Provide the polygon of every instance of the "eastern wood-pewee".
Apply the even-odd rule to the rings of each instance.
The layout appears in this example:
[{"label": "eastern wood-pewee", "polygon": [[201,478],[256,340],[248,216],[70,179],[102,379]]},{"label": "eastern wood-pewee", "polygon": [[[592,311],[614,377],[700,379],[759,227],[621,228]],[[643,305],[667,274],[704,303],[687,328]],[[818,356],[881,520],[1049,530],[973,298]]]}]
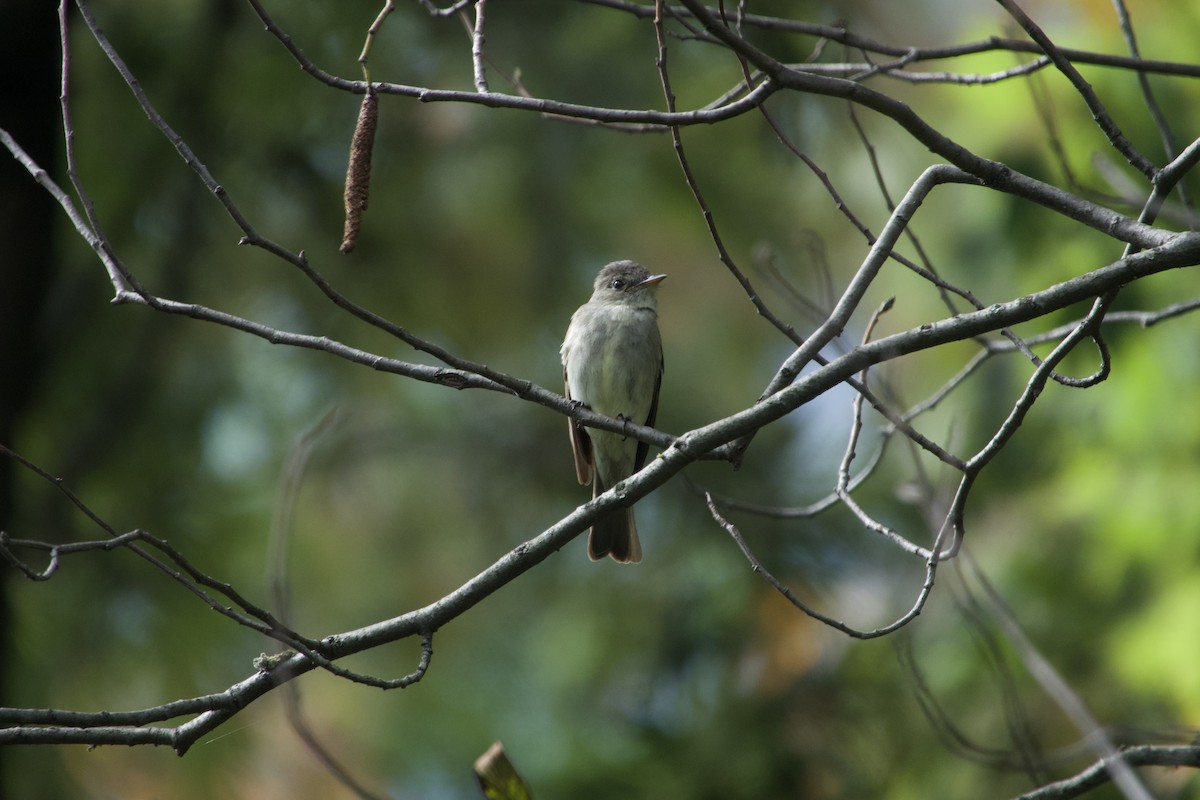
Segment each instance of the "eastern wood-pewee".
[{"label": "eastern wood-pewee", "polygon": [[[647,425],[654,425],[663,368],[661,339],[657,324],[656,288],[666,275],[653,275],[642,265],[626,260],[608,264],[597,274],[591,299],[574,313],[560,350],[568,399],[580,402],[598,413]],[[593,499],[643,467],[649,445],[617,433],[588,429],[569,419],[570,435],[578,481],[593,486]],[[588,554],[593,561],[608,556],[621,563],[637,563],[642,555],[632,508],[621,508],[597,520],[589,533]]]}]

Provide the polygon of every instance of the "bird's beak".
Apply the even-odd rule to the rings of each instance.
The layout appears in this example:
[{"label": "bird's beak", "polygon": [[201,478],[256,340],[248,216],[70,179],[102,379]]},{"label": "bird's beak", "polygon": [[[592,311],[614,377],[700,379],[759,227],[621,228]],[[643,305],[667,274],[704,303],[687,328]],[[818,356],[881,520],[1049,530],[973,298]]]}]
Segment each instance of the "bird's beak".
[{"label": "bird's beak", "polygon": [[641,281],[633,286],[632,289],[639,290],[655,286],[667,277],[666,273],[665,274],[653,275]]}]

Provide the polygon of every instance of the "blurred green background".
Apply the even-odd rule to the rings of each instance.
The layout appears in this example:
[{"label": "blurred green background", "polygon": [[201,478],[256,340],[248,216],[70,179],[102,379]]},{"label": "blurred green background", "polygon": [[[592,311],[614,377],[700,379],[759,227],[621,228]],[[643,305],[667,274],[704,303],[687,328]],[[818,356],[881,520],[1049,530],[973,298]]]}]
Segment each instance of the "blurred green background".
[{"label": "blurred green background", "polygon": [[[960,563],[944,565],[928,609],[900,634],[858,643],[801,615],[758,578],[683,479],[637,505],[646,558],[636,569],[588,562],[579,539],[435,635],[430,673],[413,688],[384,694],[315,672],[298,681],[310,725],[364,785],[393,798],[472,798],[471,761],[499,738],[539,798],[1007,797],[1091,763],[1076,731],[1023,670]],[[308,78],[242,2],[118,2],[95,7],[100,23],[156,105],[262,235],[298,251],[348,297],[460,355],[559,391],[558,342],[602,263],[627,256],[670,275],[659,294],[666,363],[658,427],[677,434],[753,404],[791,346],[759,317],[719,261],[665,134],[629,134],[511,111],[383,96],[369,208],[357,250],[340,255],[342,177],[359,100]],[[53,283],[26,346],[42,367],[8,444],[59,477],[116,529],[142,528],[168,540],[200,567],[267,605],[268,539],[283,461],[300,436],[333,408],[336,422],[316,443],[295,510],[288,560],[295,627],[314,638],[395,616],[443,596],[580,504],[563,417],[492,392],[451,392],[137,306],[112,306],[104,269],[64,220],[58,223]],[[1050,385],[1017,438],[985,473],[968,508],[968,546],[1031,637],[1119,741],[1187,740],[1199,721],[1200,350],[1194,318],[1112,328],[1113,377],[1087,392]],[[71,92],[81,176],[120,257],[152,291],[400,359],[429,360],[340,312],[297,272],[261,251],[237,246],[240,233],[144,115],[78,19],[74,19]],[[277,646],[229,623],[128,552],[72,557],[51,582],[34,584],[6,571],[8,674],[0,705],[84,710],[133,709],[222,690],[252,672],[252,657]],[[684,144],[729,250],[774,310],[803,332],[815,323],[797,293],[826,308],[864,257],[867,244],[756,113],[723,124],[684,129]],[[181,759],[163,748],[20,747],[0,752],[0,796],[18,798],[317,798],[351,796],[304,750],[274,694],[256,702]],[[1088,197],[1117,193],[1113,173],[1130,178],[1062,77],[1047,71],[1030,80],[969,87],[873,80],[971,150]],[[597,5],[522,1],[490,4],[487,56],[536,96],[617,107],[662,108],[654,32],[645,21]],[[931,197],[913,225],[940,272],[987,303],[1006,300],[1116,260],[1118,244],[1027,204],[979,189],[948,186]],[[728,512],[762,560],[805,601],[857,628],[875,628],[905,613],[920,587],[924,568],[838,509],[806,521]],[[850,393],[840,388],[759,434],[742,469],[700,463],[686,472],[696,484],[747,502],[798,507],[831,492],[850,423]],[[847,26],[890,43],[930,46],[1015,34],[996,5],[766,2],[750,9]],[[786,134],[824,169],[861,221],[878,233],[888,214],[844,102],[779,95],[767,106]],[[405,2],[386,21],[371,53],[374,80],[470,90],[470,43],[458,18],[438,20]],[[992,361],[918,426],[964,456],[986,443],[1029,377],[1029,363],[1011,356]],[[376,3],[269,4],[269,10],[317,65],[351,80]],[[857,500],[922,545],[933,538],[923,506],[910,502],[923,477],[943,505],[956,477],[897,440]],[[8,519],[11,536],[67,541],[101,536],[48,483],[17,469]],[[696,41],[671,40],[668,60],[681,109],[702,106],[735,84],[740,70],[726,52]],[[1189,3],[1160,0],[1133,8],[1144,56],[1194,62],[1200,15]],[[1030,10],[1062,46],[1125,52],[1110,5],[1031,2]],[[946,315],[932,287],[889,264],[841,346],[857,341],[868,310],[896,295],[883,334]],[[899,408],[927,398],[974,353],[965,343],[890,364],[877,375]],[[1159,164],[1163,151],[1131,71],[1082,68],[1130,139]],[[858,111],[896,198],[933,160],[887,120]],[[1197,81],[1149,77],[1183,143],[1200,127]],[[1119,308],[1152,310],[1197,294],[1186,270],[1129,286]],[[347,666],[392,678],[415,668],[419,645],[408,641],[348,660]],[[929,66],[972,73],[1007,69],[1027,57],[998,52]],[[1148,774],[1159,796],[1200,797],[1190,771]],[[807,59],[814,39],[756,34],[782,60]],[[868,415],[862,457],[879,442],[880,418]],[[1074,375],[1095,369],[1089,350],[1067,362]],[[1076,309],[1020,331],[1028,336],[1082,312]],[[947,720],[977,747],[953,739]],[[493,70],[492,89],[513,89]]]}]

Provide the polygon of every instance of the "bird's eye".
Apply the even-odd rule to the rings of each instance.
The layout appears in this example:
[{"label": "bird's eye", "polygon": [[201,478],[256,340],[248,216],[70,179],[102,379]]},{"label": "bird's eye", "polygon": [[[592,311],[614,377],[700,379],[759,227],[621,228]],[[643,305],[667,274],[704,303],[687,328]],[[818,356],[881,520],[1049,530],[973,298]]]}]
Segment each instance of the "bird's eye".
[{"label": "bird's eye", "polygon": [[618,278],[613,280],[610,285],[612,289],[620,291],[624,288],[625,284],[624,280]]}]

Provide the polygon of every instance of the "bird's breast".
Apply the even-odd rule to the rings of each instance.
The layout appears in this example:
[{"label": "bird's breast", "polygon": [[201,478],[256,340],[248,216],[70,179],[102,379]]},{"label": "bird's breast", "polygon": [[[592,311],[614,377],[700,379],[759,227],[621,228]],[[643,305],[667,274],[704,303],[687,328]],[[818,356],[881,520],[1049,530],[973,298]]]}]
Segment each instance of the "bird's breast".
[{"label": "bird's breast", "polygon": [[661,346],[653,310],[618,306],[595,308],[584,306],[573,318],[563,345],[562,355],[572,398],[585,403],[599,413],[642,421],[648,416],[661,365]]}]

